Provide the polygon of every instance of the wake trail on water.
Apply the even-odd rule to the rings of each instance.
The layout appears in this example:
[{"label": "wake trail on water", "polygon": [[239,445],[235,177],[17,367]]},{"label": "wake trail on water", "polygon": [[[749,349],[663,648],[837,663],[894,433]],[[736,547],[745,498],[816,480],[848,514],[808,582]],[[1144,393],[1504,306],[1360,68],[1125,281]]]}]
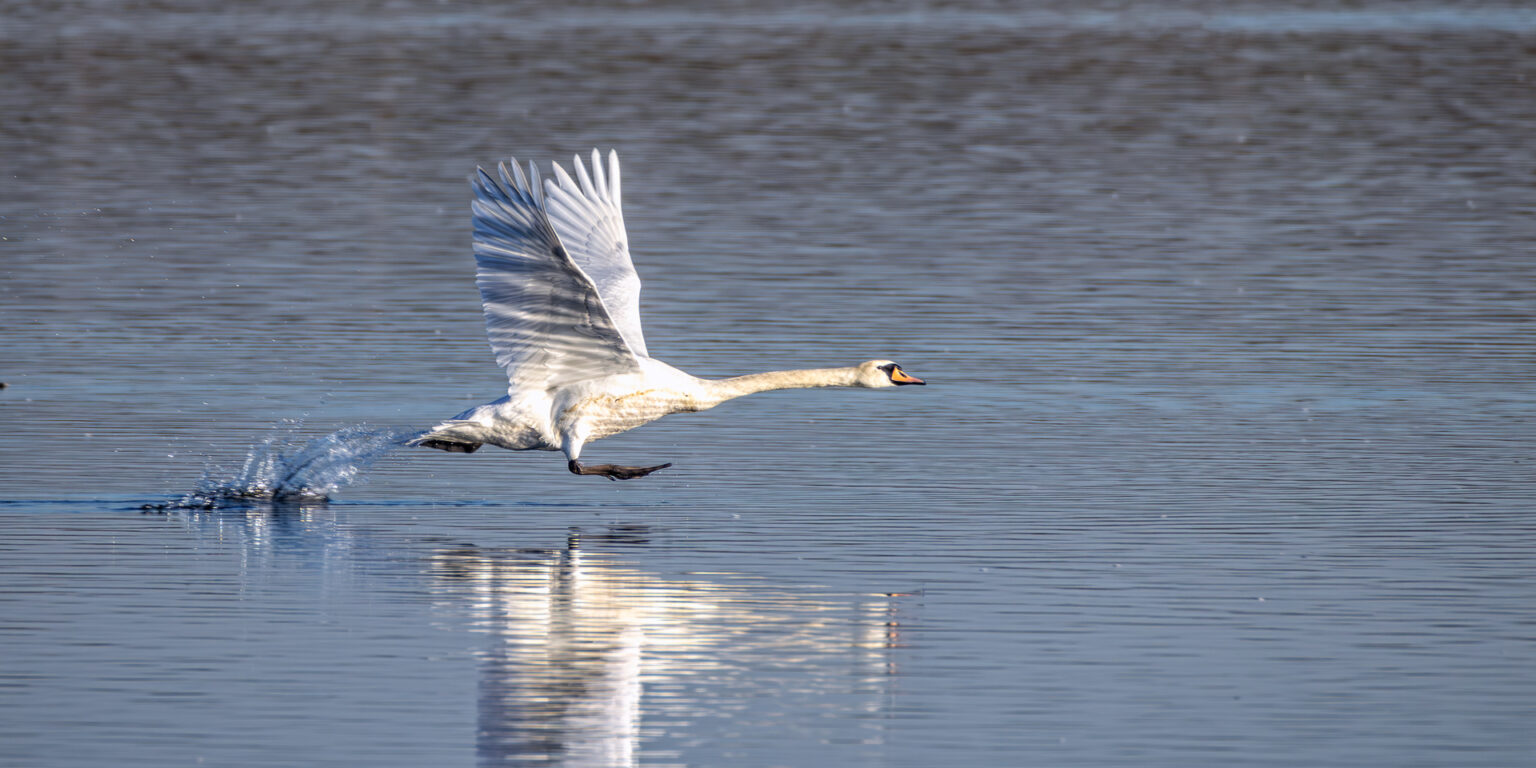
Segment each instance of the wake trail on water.
[{"label": "wake trail on water", "polygon": [[210,467],[196,489],[169,503],[145,506],[154,508],[209,509],[250,505],[263,502],[324,502],[334,492],[357,481],[369,467],[388,454],[405,446],[407,441],[421,434],[419,429],[358,424],[347,426],[318,438],[304,439],[299,436],[300,422],[288,422],[273,429],[274,433],[250,449],[241,467],[233,472],[216,466]]}]

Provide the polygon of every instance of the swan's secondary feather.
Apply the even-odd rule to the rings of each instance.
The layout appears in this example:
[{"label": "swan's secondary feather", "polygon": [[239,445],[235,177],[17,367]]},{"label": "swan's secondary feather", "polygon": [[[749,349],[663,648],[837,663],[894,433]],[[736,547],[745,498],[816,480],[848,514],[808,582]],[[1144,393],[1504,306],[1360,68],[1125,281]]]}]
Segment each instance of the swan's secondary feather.
[{"label": "swan's secondary feather", "polygon": [[[541,191],[537,168],[530,166],[530,180],[512,161],[512,172],[502,163],[498,179],[480,168],[472,179],[476,199],[472,203],[477,282],[483,302],[488,338],[500,365],[508,371],[511,392],[546,389],[561,384],[639,370],[637,351],[619,330],[596,283],[573,258],[572,249],[563,244],[562,230],[553,224],[547,210],[552,201]],[[562,206],[564,225],[590,241],[594,236],[583,232],[576,205]],[[624,230],[621,221],[584,226],[587,232],[615,227],[621,244]],[[631,310],[638,339],[638,309]],[[626,250],[622,263],[630,265]],[[602,215],[601,207],[587,206]]]}]

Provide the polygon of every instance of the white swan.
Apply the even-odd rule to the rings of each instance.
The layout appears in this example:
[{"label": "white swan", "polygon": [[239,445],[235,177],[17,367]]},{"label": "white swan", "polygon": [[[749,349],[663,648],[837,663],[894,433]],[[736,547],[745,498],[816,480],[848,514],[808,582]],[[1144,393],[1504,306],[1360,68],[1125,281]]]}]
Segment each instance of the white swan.
[{"label": "white swan", "polygon": [[672,413],[701,411],[738,396],[776,389],[839,386],[875,388],[924,384],[889,360],[874,360],[850,367],[769,372],[718,380],[699,379],[649,356],[641,330],[638,307],[640,283],[629,254],[621,209],[620,171],[616,152],[609,153],[606,173],[597,150],[593,150],[591,175],[578,156],[574,158],[575,179],[557,164],[553,168],[557,181],[543,182],[532,162],[526,177],[515,160],[499,165],[499,179],[479,167],[473,181],[474,254],[490,345],[511,380],[507,397],[470,409],[410,441],[413,445],[469,453],[485,443],[512,450],[562,450],[572,473],[622,479],[638,478],[669,466],[584,465],[578,460],[585,443],[637,427]]}]

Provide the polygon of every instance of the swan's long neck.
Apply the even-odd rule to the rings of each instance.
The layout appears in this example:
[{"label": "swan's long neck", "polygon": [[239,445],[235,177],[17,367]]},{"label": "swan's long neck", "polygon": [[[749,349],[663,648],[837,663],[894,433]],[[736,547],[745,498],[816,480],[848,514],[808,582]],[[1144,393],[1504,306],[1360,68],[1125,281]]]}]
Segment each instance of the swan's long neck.
[{"label": "swan's long neck", "polygon": [[718,380],[705,380],[705,389],[712,401],[710,405],[747,395],[771,390],[855,385],[858,374],[858,367],[810,369],[766,372]]}]

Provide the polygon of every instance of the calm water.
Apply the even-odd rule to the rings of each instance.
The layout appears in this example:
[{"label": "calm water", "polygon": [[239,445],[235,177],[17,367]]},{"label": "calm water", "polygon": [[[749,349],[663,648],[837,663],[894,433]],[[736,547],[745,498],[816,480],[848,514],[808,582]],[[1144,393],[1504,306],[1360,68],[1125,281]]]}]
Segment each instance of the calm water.
[{"label": "calm water", "polygon": [[[302,765],[307,766],[1512,766],[1536,762],[1536,390],[1536,14],[1516,4],[1274,3],[933,3],[778,6],[641,3],[572,9],[404,1],[351,8],[265,0],[223,14],[181,4],[0,3],[0,501],[0,764],[22,766]],[[675,467],[629,484],[568,475],[558,454],[394,452],[327,504],[140,512],[239,468],[254,447],[342,429],[423,426],[496,396],[505,385],[483,338],[468,246],[468,172],[510,154],[546,160],[595,146],[619,148],[651,352],[706,377],[890,357],[932,385],[885,392],[826,391],[765,394],[590,445],[587,459]]]}]

